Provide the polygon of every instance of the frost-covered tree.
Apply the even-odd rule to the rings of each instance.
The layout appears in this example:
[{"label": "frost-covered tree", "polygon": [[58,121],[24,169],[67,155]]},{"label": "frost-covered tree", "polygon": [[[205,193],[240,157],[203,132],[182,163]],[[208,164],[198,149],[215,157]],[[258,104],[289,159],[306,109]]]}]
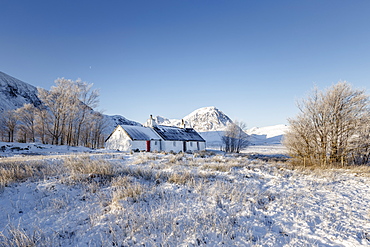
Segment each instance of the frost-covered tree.
[{"label": "frost-covered tree", "polygon": [[103,146],[104,142],[104,137],[103,132],[106,127],[106,122],[102,113],[96,112],[92,112],[87,115],[86,119],[86,123],[81,129],[81,141],[82,145],[87,146],[93,148],[98,148]]},{"label": "frost-covered tree", "polygon": [[17,124],[17,116],[14,110],[9,110],[2,113],[0,117],[0,124],[2,127],[2,131],[5,137],[6,137],[6,141],[10,142],[14,142]]},{"label": "frost-covered tree", "polygon": [[38,106],[40,107],[36,108],[35,122],[35,131],[36,135],[43,144],[51,143],[51,139],[50,139],[47,131],[48,115],[49,114],[47,110],[44,106]]},{"label": "frost-covered tree", "polygon": [[369,114],[365,115],[359,122],[358,131],[351,139],[349,144],[350,154],[350,158],[349,156],[350,163],[362,165],[363,164],[369,164],[370,160],[370,111]]},{"label": "frost-covered tree", "polygon": [[76,88],[73,81],[60,78],[55,81],[56,85],[52,87],[49,91],[39,88],[38,90],[39,94],[38,95],[43,104],[47,109],[48,115],[47,113],[46,126],[47,131],[51,136],[52,144],[64,144],[65,139],[67,121],[70,120],[75,111],[75,106],[77,102]]},{"label": "frost-covered tree", "polygon": [[74,81],[61,78],[55,81],[56,85],[49,90],[39,89],[39,97],[45,108],[41,111],[39,113],[44,115],[44,117],[39,119],[39,129],[42,133],[46,133],[46,137],[50,136],[51,144],[86,145],[91,142],[86,141],[86,136],[81,136],[87,127],[91,125],[91,121],[101,121],[96,118],[91,118],[94,114],[93,108],[97,106],[99,94],[97,90],[92,90],[92,84],[89,84],[80,80]]},{"label": "frost-covered tree", "polygon": [[78,118],[76,131],[76,135],[75,140],[78,142],[74,145],[79,145],[80,136],[81,134],[83,125],[90,121],[89,116],[91,116],[92,117],[92,121],[97,121],[101,120],[97,117],[93,117],[99,115],[100,114],[96,114],[91,110],[96,107],[99,101],[98,99],[99,95],[99,91],[97,90],[92,90],[92,84],[88,84],[87,82],[81,82],[83,81],[77,79],[76,84],[78,88],[78,98],[81,103],[78,106]]},{"label": "frost-covered tree", "polygon": [[15,110],[15,113],[19,121],[19,125],[18,127],[19,131],[18,136],[25,142],[29,141],[34,142],[35,142],[35,136],[36,116],[36,107],[32,104],[24,104],[24,106]]},{"label": "frost-covered tree", "polygon": [[294,160],[305,165],[318,165],[322,166],[342,164],[348,164],[351,156],[354,154],[353,140],[359,135],[369,111],[369,99],[363,90],[358,90],[352,89],[351,85],[346,82],[339,82],[325,91],[314,90],[312,94],[298,104],[300,112],[294,119],[289,119],[290,129],[286,135],[284,142]]},{"label": "frost-covered tree", "polygon": [[239,153],[242,149],[247,147],[249,143],[248,140],[248,136],[245,132],[246,128],[246,124],[244,122],[234,121],[236,122],[229,123],[222,137],[222,141],[224,148],[225,152],[232,152]]}]

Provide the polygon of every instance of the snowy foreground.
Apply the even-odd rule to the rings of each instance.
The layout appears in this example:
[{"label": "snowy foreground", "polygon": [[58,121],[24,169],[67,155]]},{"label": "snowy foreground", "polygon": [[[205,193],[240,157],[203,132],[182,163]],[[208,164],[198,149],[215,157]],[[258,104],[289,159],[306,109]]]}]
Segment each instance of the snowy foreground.
[{"label": "snowy foreground", "polygon": [[[93,152],[83,149],[70,152],[45,148],[33,149],[32,145],[26,150],[12,150],[8,146],[0,153],[0,242],[1,246],[55,246],[265,246],[370,246],[370,184],[369,169],[353,170],[338,169],[332,170],[293,170],[283,163],[252,158],[246,154],[237,157],[220,153],[172,154]],[[281,147],[275,147],[271,154],[276,154]],[[43,150],[43,155],[35,155],[36,150]],[[264,147],[258,147],[248,153],[254,153]],[[31,150],[34,155],[20,154]]]}]

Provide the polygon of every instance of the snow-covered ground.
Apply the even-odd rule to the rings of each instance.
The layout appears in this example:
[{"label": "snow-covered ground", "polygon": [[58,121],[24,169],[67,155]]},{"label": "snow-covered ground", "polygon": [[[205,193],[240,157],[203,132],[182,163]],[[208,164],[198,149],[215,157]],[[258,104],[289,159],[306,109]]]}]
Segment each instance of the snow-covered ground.
[{"label": "snow-covered ground", "polygon": [[[127,153],[79,149],[74,151],[65,147],[56,152],[52,147],[41,156],[14,155],[15,151],[5,150],[0,161],[0,181],[2,185],[0,196],[0,247],[17,243],[34,243],[38,246],[222,246],[370,246],[370,174],[369,169],[353,170],[338,169],[332,170],[293,170],[283,163],[268,163],[246,157],[207,152],[193,154]],[[246,153],[282,154],[282,147],[271,148],[254,146]],[[19,174],[12,182],[10,174]]]},{"label": "snow-covered ground", "polygon": [[[81,147],[73,147],[65,145],[58,146],[54,145],[43,144],[37,143],[18,143],[0,142],[0,157],[4,157],[34,155],[51,155],[60,154],[83,153],[87,153],[94,152],[96,151],[89,148]],[[104,150],[99,150],[102,151]]]},{"label": "snow-covered ground", "polygon": [[271,145],[251,145],[246,148],[247,149],[242,150],[242,153],[251,154],[273,155],[287,155],[287,149],[281,144],[273,144]]}]

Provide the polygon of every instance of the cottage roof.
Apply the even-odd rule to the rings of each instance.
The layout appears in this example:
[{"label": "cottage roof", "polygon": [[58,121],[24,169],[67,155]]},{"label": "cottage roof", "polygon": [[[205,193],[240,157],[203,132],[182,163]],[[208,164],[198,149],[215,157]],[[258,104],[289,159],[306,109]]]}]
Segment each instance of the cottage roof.
[{"label": "cottage roof", "polygon": [[192,128],[185,128],[171,127],[167,126],[158,125],[152,129],[164,140],[167,141],[196,141],[205,142],[205,140]]},{"label": "cottage roof", "polygon": [[160,140],[161,138],[153,129],[145,127],[140,126],[122,125],[121,126],[126,132],[130,137],[133,140]]}]

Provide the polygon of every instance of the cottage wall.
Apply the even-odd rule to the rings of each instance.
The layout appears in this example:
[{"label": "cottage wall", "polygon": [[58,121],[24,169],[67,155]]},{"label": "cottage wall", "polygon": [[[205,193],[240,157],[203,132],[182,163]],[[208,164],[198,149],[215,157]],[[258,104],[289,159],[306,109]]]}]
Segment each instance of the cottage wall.
[{"label": "cottage wall", "polygon": [[[132,141],[131,144],[131,149],[129,150],[134,150],[139,149],[139,151],[147,151],[146,148],[146,141]],[[152,141],[154,140],[150,141],[150,150],[151,152],[156,151],[161,151],[160,145],[160,141]]]},{"label": "cottage wall", "polygon": [[[179,152],[184,151],[183,148],[184,146],[183,141],[163,141],[162,150],[166,151],[167,152],[173,151],[174,152]],[[205,147],[205,142],[189,141],[187,141],[186,144],[186,151],[196,151],[205,150],[206,146]]]},{"label": "cottage wall", "polygon": [[[133,140],[135,141],[131,141],[131,148],[127,151],[139,149],[137,150],[141,151],[147,151],[147,144],[145,140],[143,141]],[[160,146],[161,146],[160,143],[161,141],[158,140],[158,141],[151,140],[150,143],[150,151],[161,151]]]},{"label": "cottage wall", "polygon": [[168,152],[172,151],[174,152],[178,152],[183,151],[183,142],[181,141],[163,141],[162,144],[163,142],[162,150]]},{"label": "cottage wall", "polygon": [[132,149],[131,146],[131,142],[132,142],[128,135],[126,134],[122,128],[117,128],[111,135],[107,141],[106,140],[105,147],[108,149],[123,151],[129,151]]},{"label": "cottage wall", "polygon": [[206,146],[205,148],[205,142],[189,141],[187,142],[186,143],[186,150],[189,151],[196,151],[205,150]]}]

